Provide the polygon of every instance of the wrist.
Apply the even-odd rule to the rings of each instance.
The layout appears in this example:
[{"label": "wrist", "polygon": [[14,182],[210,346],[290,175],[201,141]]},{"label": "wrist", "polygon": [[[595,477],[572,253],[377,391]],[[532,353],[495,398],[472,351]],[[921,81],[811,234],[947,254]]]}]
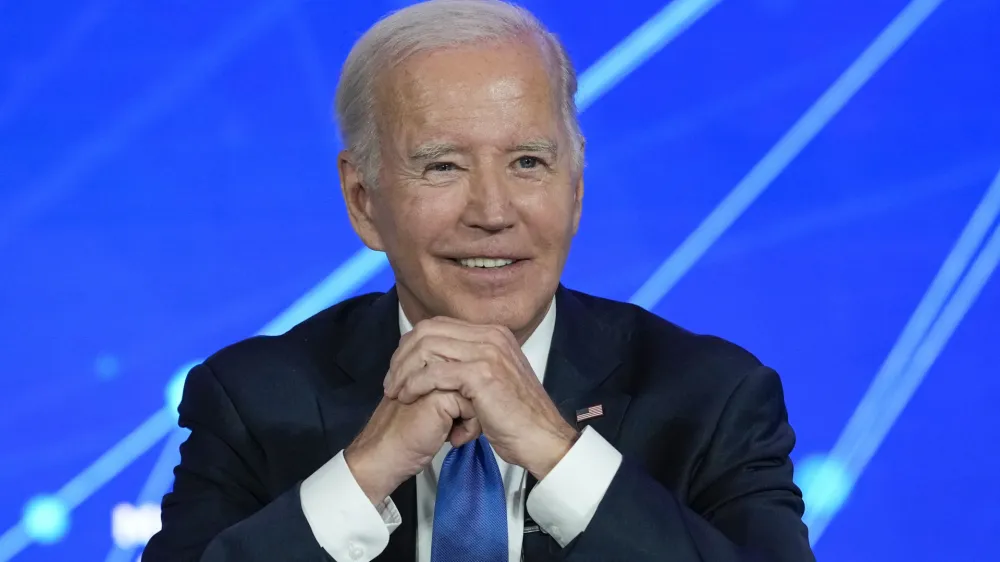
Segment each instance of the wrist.
[{"label": "wrist", "polygon": [[551,435],[535,448],[536,453],[530,461],[525,464],[524,468],[538,480],[543,480],[565,456],[576,442],[579,437],[579,432],[572,428],[568,428],[556,435]]},{"label": "wrist", "polygon": [[350,471],[361,488],[373,505],[377,505],[385,500],[407,477],[391,469],[394,465],[389,458],[378,450],[360,447],[352,443],[344,452],[344,459]]}]

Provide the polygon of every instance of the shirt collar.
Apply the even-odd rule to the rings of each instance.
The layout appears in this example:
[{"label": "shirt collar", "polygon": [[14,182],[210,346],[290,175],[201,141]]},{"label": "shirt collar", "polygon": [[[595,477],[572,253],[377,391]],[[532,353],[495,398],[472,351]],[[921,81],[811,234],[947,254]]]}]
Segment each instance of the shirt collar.
[{"label": "shirt collar", "polygon": [[[556,309],[555,298],[553,298],[544,318],[522,346],[521,349],[539,380],[543,382],[554,332],[556,317]],[[412,325],[406,316],[400,304],[399,307],[399,328],[401,336],[412,330]]]}]

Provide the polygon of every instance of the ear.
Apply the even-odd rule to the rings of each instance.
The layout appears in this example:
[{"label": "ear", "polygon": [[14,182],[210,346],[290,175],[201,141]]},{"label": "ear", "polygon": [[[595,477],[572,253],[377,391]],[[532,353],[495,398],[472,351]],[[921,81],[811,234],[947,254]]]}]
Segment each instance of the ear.
[{"label": "ear", "polygon": [[352,152],[345,150],[338,155],[338,167],[342,193],[352,226],[357,234],[368,248],[378,251],[384,251],[383,243],[375,225],[373,213],[373,203],[372,199],[375,195],[373,191],[372,182],[366,184],[366,180],[356,164]]},{"label": "ear", "polygon": [[577,175],[575,188],[574,190],[572,235],[575,236],[578,232],[580,220],[582,212],[582,205],[584,194],[584,170],[583,155],[585,155],[586,143],[585,138],[581,138],[579,149],[580,160],[579,167],[575,171]]},{"label": "ear", "polygon": [[578,230],[582,211],[582,204],[584,193],[584,185],[583,174],[581,170],[574,192],[573,227],[572,232],[575,237]]}]

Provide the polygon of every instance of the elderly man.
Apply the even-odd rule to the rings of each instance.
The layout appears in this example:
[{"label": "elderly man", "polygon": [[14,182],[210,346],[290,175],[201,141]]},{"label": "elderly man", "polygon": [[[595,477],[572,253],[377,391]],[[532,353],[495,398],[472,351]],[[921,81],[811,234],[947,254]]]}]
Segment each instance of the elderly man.
[{"label": "elderly man", "polygon": [[144,561],[484,561],[812,561],[789,456],[793,443],[778,376],[742,349],[719,339],[691,334],[639,308],[570,291],[559,280],[581,215],[583,140],[575,117],[575,73],[559,41],[526,11],[494,0],[441,0],[417,4],[380,21],[358,41],[346,62],[337,93],[337,113],[347,149],[339,157],[342,191],[354,229],[369,248],[387,253],[397,283],[391,292],[355,297],[318,314],[279,337],[249,339],[223,350],[190,371],[180,409],[180,424],[191,429],[172,491],[163,499],[163,527],[144,551]]}]

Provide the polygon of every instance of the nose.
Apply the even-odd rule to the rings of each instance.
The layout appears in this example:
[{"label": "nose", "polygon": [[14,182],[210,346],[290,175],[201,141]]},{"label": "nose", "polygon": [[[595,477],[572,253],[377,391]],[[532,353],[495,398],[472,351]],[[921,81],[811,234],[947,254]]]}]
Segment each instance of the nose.
[{"label": "nose", "polygon": [[504,230],[513,226],[516,220],[516,214],[512,201],[511,187],[501,173],[488,169],[481,169],[471,179],[469,190],[469,197],[462,219],[466,226],[491,232],[496,232]]}]

